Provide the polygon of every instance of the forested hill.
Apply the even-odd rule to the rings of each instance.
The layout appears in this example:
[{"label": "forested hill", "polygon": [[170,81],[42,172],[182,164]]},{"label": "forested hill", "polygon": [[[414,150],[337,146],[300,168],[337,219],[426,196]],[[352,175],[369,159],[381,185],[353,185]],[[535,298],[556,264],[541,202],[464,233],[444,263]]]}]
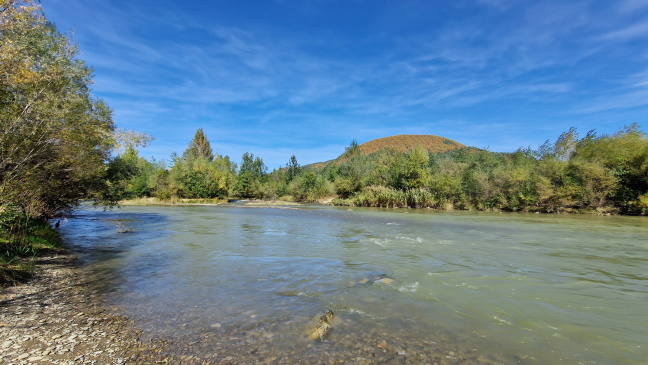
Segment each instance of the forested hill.
[{"label": "forested hill", "polygon": [[391,150],[402,153],[406,153],[419,146],[431,153],[443,153],[464,148],[469,148],[478,151],[475,147],[468,147],[456,141],[443,137],[432,135],[423,135],[403,134],[375,139],[358,145],[353,142],[346,152],[335,159],[306,165],[305,167],[320,170],[332,162],[344,160],[347,153],[350,148],[358,148],[362,155],[368,155],[383,150]]},{"label": "forested hill", "polygon": [[457,149],[466,147],[465,145],[443,137],[432,135],[397,135],[376,139],[359,145],[362,154],[370,154],[378,151],[382,149],[391,149],[400,152],[407,152],[420,145],[431,153],[442,153]]}]

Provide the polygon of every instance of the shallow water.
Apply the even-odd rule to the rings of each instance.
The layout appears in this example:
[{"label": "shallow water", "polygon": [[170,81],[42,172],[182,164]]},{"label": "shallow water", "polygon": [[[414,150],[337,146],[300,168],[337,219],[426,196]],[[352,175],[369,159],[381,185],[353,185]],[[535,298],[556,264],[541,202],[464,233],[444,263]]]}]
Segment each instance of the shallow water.
[{"label": "shallow water", "polygon": [[[271,359],[278,363],[313,362],[379,363],[644,364],[648,355],[648,269],[648,220],[644,217],[601,217],[568,215],[504,214],[402,210],[347,209],[315,206],[287,207],[193,206],[185,207],[126,207],[112,211],[84,209],[61,225],[67,243],[83,253],[82,258],[97,271],[110,300],[154,336],[174,339],[180,354],[208,360],[228,358],[245,363]],[[330,336],[320,343],[305,335],[327,308],[337,313]],[[118,233],[117,224],[132,229],[132,233]]]}]

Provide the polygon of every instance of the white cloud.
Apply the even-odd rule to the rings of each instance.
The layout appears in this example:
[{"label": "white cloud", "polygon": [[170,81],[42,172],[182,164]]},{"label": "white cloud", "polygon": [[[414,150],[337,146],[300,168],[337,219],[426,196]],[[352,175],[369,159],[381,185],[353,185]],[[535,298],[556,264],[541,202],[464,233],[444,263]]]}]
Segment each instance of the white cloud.
[{"label": "white cloud", "polygon": [[622,29],[616,30],[606,34],[601,38],[608,40],[626,40],[638,38],[648,38],[648,20],[644,20],[644,21],[634,24],[628,26]]},{"label": "white cloud", "polygon": [[634,12],[646,7],[648,7],[648,0],[623,0],[625,1],[621,1],[619,7],[620,11],[626,13],[630,12]]}]

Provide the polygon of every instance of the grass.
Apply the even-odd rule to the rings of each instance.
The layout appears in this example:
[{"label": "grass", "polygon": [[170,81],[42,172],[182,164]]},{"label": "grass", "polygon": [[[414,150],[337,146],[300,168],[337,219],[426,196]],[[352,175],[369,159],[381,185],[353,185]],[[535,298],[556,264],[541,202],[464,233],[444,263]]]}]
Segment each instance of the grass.
[{"label": "grass", "polygon": [[334,199],[330,204],[341,206],[375,207],[392,208],[424,208],[445,209],[445,205],[443,201],[438,200],[431,192],[421,189],[397,190],[381,186],[369,186],[349,199]]},{"label": "grass", "polygon": [[61,247],[61,240],[58,231],[54,229],[45,221],[30,220],[25,223],[18,232],[15,228],[11,231],[4,229],[0,229],[0,286],[16,285],[30,279],[33,274],[36,258],[46,252],[50,252]]}]

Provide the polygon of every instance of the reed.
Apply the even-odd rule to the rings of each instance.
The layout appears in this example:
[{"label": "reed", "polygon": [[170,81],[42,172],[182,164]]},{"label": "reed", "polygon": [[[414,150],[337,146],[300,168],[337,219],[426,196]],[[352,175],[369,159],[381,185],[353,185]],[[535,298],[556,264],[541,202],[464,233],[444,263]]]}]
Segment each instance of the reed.
[{"label": "reed", "polygon": [[[419,189],[399,190],[381,186],[368,186],[350,199],[353,206],[373,207],[396,208],[438,208],[442,206],[433,193],[425,189]],[[335,202],[344,205],[345,200],[340,200]]]}]

